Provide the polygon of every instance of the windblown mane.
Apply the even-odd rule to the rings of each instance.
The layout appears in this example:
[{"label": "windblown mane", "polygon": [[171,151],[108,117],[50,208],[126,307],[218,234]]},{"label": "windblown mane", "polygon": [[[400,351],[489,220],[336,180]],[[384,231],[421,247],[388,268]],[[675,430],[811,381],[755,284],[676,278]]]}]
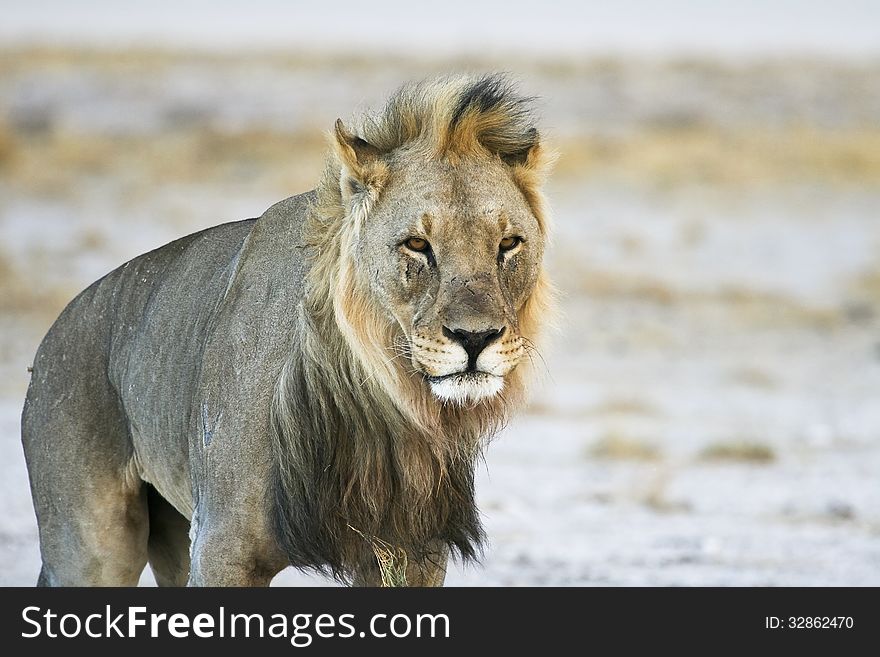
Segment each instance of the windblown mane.
[{"label": "windblown mane", "polygon": [[[546,236],[547,224],[540,188],[546,157],[540,149],[527,98],[520,96],[502,76],[447,77],[402,87],[379,114],[364,117],[353,136],[339,123],[315,201],[306,220],[305,234],[311,258],[297,341],[277,385],[272,410],[274,477],[270,490],[276,536],[294,566],[327,572],[346,582],[356,570],[374,567],[376,540],[405,551],[415,561],[451,549],[467,560],[477,556],[483,535],[474,499],[474,467],[482,446],[506,422],[509,412],[521,403],[528,367],[520,366],[507,377],[504,394],[470,408],[438,402],[397,351],[403,337],[400,328],[389,321],[356,271],[352,248],[360,231],[365,229],[370,207],[389,175],[385,157],[403,147],[453,161],[460,157],[487,153],[506,162]],[[533,293],[518,315],[522,334],[535,341],[550,301],[550,287],[543,272]],[[359,173],[367,181],[360,206],[346,206],[340,183],[344,171],[358,165],[353,148],[369,150],[374,156]]]}]

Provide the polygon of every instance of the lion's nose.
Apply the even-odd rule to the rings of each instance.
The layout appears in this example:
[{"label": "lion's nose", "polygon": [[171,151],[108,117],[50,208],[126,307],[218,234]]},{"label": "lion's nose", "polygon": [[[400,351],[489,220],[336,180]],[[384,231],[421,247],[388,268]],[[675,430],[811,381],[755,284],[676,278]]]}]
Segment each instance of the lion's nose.
[{"label": "lion's nose", "polygon": [[453,329],[443,326],[442,331],[444,335],[451,340],[460,344],[465,350],[468,356],[468,370],[474,370],[476,366],[476,361],[480,353],[492,342],[501,337],[504,332],[504,327],[497,329],[491,329],[484,331],[477,332],[460,329]]}]

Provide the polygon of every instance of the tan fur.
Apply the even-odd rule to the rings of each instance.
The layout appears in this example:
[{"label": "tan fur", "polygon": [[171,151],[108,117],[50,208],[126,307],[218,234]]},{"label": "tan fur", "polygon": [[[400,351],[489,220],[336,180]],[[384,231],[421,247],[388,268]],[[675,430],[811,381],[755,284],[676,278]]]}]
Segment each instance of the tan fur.
[{"label": "tan fur", "polygon": [[[437,158],[479,154],[488,152],[482,140],[489,138],[491,147],[521,148],[516,122],[520,117],[507,115],[501,110],[485,114],[469,111],[460,124],[450,128],[450,120],[461,91],[474,81],[470,76],[451,76],[406,87],[378,116],[362,118],[361,125],[364,141],[376,148],[371,159],[359,161],[351,142],[353,135],[338,121],[330,140],[332,148],[321,183],[317,189],[318,201],[311,215],[307,234],[319,253],[310,277],[311,297],[316,303],[332,303],[336,319],[346,339],[347,346],[360,362],[367,382],[376,381],[392,399],[399,400],[398,409],[427,433],[437,435],[443,432],[443,414],[407,376],[401,376],[399,367],[393,362],[391,350],[398,335],[385,319],[377,316],[375,300],[352,278],[353,243],[367,218],[369,204],[362,201],[347,215],[340,179],[346,171],[354,175],[372,197],[379,196],[389,174],[387,166],[377,156],[403,147],[426,150]],[[512,168],[513,176],[545,235],[549,236],[549,218],[541,186],[555,158],[537,143],[530,151],[525,162]],[[518,316],[534,344],[539,344],[542,325],[552,321],[553,290],[546,273],[542,272],[539,283]],[[511,402],[519,402],[528,375],[522,367],[511,375],[505,397]],[[496,408],[487,415],[498,417],[502,408]]]}]

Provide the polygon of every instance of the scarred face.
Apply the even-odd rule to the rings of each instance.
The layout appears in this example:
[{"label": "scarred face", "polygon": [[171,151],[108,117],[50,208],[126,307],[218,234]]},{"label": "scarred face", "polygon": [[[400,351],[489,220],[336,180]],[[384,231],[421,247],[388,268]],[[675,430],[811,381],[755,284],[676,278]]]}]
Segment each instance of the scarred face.
[{"label": "scarred face", "polygon": [[357,239],[356,260],[361,280],[367,281],[401,330],[394,350],[397,357],[407,359],[439,400],[466,403],[492,397],[504,390],[505,378],[521,361],[527,352],[526,336],[521,335],[518,314],[534,288],[539,275],[545,239],[538,222],[511,175],[509,167],[498,158],[474,157],[453,163],[418,157],[405,151],[397,153],[389,165],[388,182],[366,218],[366,226]]}]

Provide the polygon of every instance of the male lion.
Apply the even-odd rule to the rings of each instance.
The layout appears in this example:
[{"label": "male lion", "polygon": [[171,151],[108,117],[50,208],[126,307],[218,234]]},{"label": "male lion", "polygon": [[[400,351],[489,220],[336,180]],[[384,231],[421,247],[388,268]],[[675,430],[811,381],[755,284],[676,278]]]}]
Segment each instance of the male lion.
[{"label": "male lion", "polygon": [[316,190],[280,201],[259,218],[221,225],[178,240],[126,263],[84,290],[61,314],[38,349],[22,418],[22,435],[39,529],[42,558],[40,585],[135,585],[148,561],[159,585],[266,585],[285,566],[320,571],[352,584],[442,585],[450,551],[472,559],[483,535],[474,499],[474,468],[481,446],[521,400],[528,353],[548,310],[550,291],[542,265],[547,226],[539,187],[546,163],[527,103],[503,77],[444,77],[401,88],[378,115],[366,118],[355,134],[337,120],[325,172]]}]

